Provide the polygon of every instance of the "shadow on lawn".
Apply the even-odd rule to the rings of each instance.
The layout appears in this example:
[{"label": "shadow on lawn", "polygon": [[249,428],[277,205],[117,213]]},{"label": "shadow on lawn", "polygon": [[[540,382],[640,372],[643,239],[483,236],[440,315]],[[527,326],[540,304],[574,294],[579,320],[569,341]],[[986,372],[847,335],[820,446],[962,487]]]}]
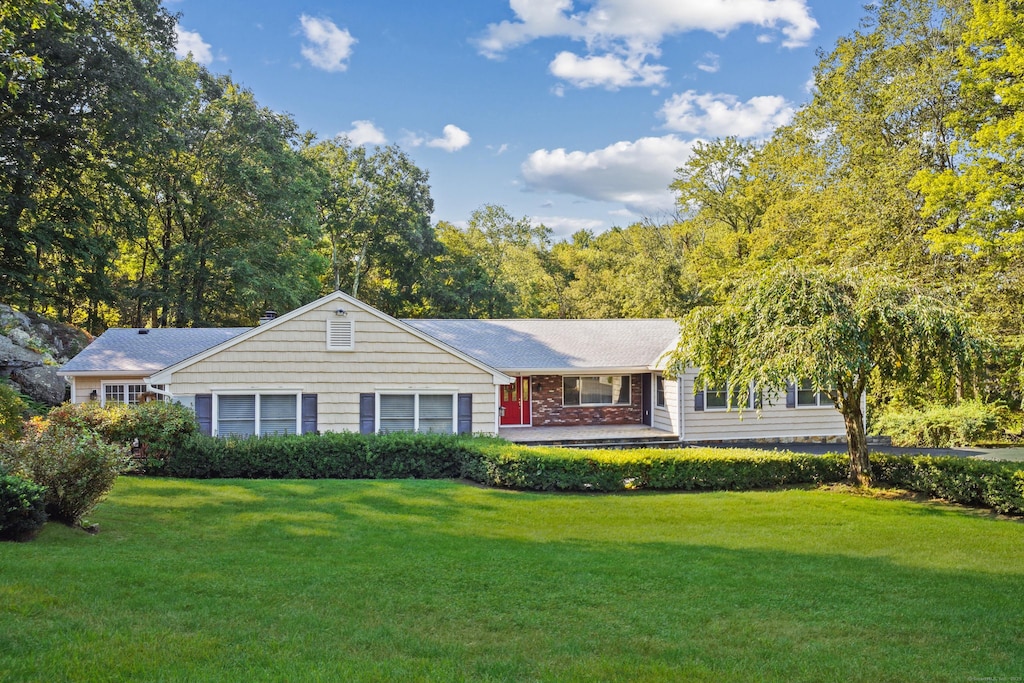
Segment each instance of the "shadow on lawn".
[{"label": "shadow on lawn", "polygon": [[[441,482],[371,481],[192,481],[130,479],[98,511],[98,521],[119,533],[83,539],[45,532],[38,542],[5,549],[0,576],[0,676],[15,679],[301,679],[304,671],[325,679],[528,680],[955,680],[1024,676],[1024,638],[1020,628],[1019,597],[1024,590],[1019,526],[966,518],[959,510],[911,504],[781,492],[690,496],[566,495],[488,491]],[[188,524],[167,527],[153,521],[193,504]]]}]

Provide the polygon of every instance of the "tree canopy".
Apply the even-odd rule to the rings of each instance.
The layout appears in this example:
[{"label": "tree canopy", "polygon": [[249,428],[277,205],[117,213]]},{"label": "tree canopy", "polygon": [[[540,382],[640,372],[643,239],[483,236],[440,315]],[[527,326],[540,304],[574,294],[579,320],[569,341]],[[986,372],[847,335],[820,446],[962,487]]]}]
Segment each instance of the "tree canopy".
[{"label": "tree canopy", "polygon": [[670,356],[670,374],[679,375],[688,366],[699,368],[698,385],[727,387],[732,405],[743,406],[747,388],[754,385],[767,401],[775,400],[788,384],[809,381],[815,391],[826,391],[845,421],[853,480],[867,484],[870,476],[862,397],[875,371],[897,381],[925,382],[937,376],[952,382],[969,381],[981,367],[983,344],[965,313],[906,284],[886,278],[863,277],[853,272],[840,274],[786,265],[771,269],[758,278],[740,285],[722,305],[695,308],[680,320],[682,335],[678,346]]}]

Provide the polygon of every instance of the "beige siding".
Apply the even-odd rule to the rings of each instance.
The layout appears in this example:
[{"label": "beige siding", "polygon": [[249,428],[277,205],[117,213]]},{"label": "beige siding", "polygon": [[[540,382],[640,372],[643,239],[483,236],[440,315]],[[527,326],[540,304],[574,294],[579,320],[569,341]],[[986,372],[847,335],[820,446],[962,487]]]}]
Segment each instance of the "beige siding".
[{"label": "beige siding", "polygon": [[473,394],[473,431],[493,434],[496,414],[494,385],[491,374],[367,311],[345,304],[348,319],[354,321],[355,348],[351,351],[327,351],[326,346],[326,325],[340,305],[333,300],[292,320],[281,323],[212,356],[176,372],[168,389],[181,396],[232,390],[289,390],[318,394],[318,428],[322,431],[359,431],[359,394],[388,390],[434,390]]},{"label": "beige siding", "polygon": [[815,437],[832,437],[845,435],[845,426],[841,414],[833,407],[808,407],[786,408],[784,391],[773,400],[774,405],[763,405],[759,415],[756,410],[744,410],[742,416],[736,411],[713,410],[698,412],[694,410],[694,380],[697,372],[690,370],[682,377],[683,383],[684,432],[682,437],[686,442],[756,439],[781,439]]},{"label": "beige siding", "polygon": [[91,392],[95,390],[97,393],[97,397],[102,397],[102,384],[106,383],[129,384],[145,384],[143,377],[101,377],[87,376],[89,377],[77,376],[74,381],[74,387],[71,399],[71,403],[83,403],[89,401]]},{"label": "beige siding", "polygon": [[665,407],[659,407],[656,403],[656,386],[655,390],[655,405],[653,411],[653,427],[662,430],[679,435],[678,385],[675,380],[664,379]]}]

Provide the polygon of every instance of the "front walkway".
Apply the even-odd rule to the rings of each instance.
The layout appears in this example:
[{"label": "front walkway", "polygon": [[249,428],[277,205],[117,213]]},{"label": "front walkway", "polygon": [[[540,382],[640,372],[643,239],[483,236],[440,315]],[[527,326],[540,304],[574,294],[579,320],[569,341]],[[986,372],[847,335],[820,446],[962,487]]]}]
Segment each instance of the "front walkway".
[{"label": "front walkway", "polygon": [[594,425],[527,427],[500,427],[499,436],[514,443],[533,444],[592,445],[662,443],[678,442],[678,436],[671,433],[640,424],[629,425]]}]

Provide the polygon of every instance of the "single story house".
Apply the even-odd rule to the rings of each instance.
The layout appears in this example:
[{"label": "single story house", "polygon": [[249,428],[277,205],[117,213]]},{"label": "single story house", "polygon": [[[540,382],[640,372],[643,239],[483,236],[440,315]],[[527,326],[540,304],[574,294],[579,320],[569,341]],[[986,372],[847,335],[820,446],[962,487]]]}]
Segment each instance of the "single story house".
[{"label": "single story house", "polygon": [[518,427],[614,425],[645,425],[688,442],[745,439],[823,439],[844,435],[844,421],[825,396],[806,386],[794,386],[776,403],[754,408],[753,399],[742,414],[726,405],[725,392],[705,388],[695,391],[696,370],[690,369],[677,379],[664,378],[664,356],[678,341],[678,324],[671,319],[561,320],[398,320],[340,291],[252,328],[109,329],[60,370],[72,384],[71,400],[134,403],[155,395],[193,407],[203,431],[217,436],[324,431],[428,431],[494,434]]}]

